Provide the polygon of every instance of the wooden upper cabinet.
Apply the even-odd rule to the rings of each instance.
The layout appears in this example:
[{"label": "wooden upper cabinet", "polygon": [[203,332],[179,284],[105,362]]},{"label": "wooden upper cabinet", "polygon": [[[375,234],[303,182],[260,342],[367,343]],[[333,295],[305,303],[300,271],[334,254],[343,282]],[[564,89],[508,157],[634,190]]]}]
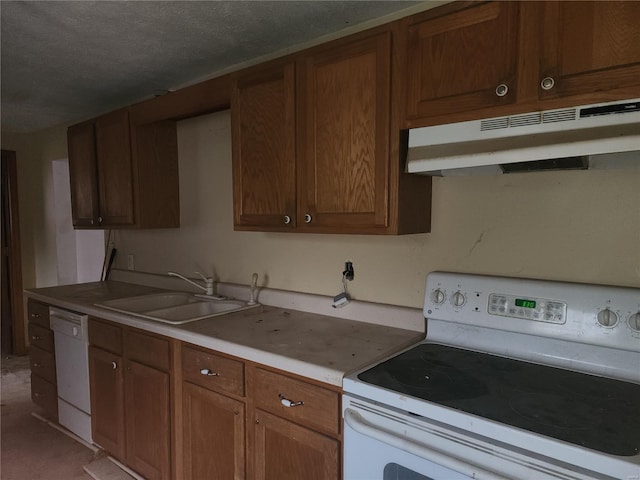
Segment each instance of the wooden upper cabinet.
[{"label": "wooden upper cabinet", "polygon": [[640,97],[640,1],[549,1],[539,2],[517,2],[455,3],[402,20],[407,38],[406,105],[403,126],[409,128],[609,101]]},{"label": "wooden upper cabinet", "polygon": [[233,83],[231,109],[233,144],[234,226],[237,230],[275,231],[351,234],[393,234],[428,232],[430,225],[430,179],[405,175],[400,153],[399,110],[391,102],[392,80],[400,68],[392,60],[394,27],[384,27],[314,48],[237,74]]},{"label": "wooden upper cabinet", "polygon": [[433,18],[417,16],[408,20],[407,69],[407,101],[406,118],[408,127],[437,122],[424,122],[425,118],[471,112],[485,108],[514,103],[517,98],[517,71],[519,2],[493,2],[476,5],[456,12]]},{"label": "wooden upper cabinet", "polygon": [[542,13],[540,48],[541,52],[539,82],[546,78],[553,79],[553,86],[546,91],[539,84],[539,95],[542,100],[580,96],[591,102],[640,96],[640,2],[630,1],[603,1],[563,2],[550,1],[541,3]]},{"label": "wooden upper cabinet", "polygon": [[237,229],[288,230],[296,226],[296,156],[295,152],[296,138],[295,115],[295,67],[293,63],[276,64],[266,70],[245,72],[233,81],[231,105],[232,124],[234,195],[234,224]]},{"label": "wooden upper cabinet", "polygon": [[176,122],[166,120],[144,125],[130,125],[129,109],[120,109],[93,120],[69,127],[67,136],[70,174],[73,221],[75,228],[158,228],[179,226],[179,197]]},{"label": "wooden upper cabinet", "polygon": [[134,221],[134,212],[132,178],[133,174],[128,109],[123,109],[105,115],[96,119],[96,138],[99,181],[100,209],[101,225],[132,225]]},{"label": "wooden upper cabinet", "polygon": [[389,161],[391,53],[391,33],[387,31],[377,35],[336,47],[324,49],[304,56],[299,63],[298,88],[298,226],[303,230],[309,231],[343,233],[370,233],[377,228],[384,228],[388,226]]},{"label": "wooden upper cabinet", "polygon": [[69,162],[73,224],[77,227],[90,227],[95,223],[99,216],[98,179],[95,138],[95,131],[94,122],[86,122],[68,128],[67,137]]}]

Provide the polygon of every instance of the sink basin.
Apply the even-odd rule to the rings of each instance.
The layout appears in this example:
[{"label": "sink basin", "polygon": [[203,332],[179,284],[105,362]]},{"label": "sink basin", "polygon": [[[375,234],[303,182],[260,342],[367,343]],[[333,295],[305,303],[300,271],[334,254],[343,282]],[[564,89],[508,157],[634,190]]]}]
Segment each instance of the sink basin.
[{"label": "sink basin", "polygon": [[256,306],[240,300],[213,300],[207,299],[183,292],[167,292],[107,301],[95,304],[98,306],[122,313],[171,324],[182,324],[202,319],[252,308]]}]

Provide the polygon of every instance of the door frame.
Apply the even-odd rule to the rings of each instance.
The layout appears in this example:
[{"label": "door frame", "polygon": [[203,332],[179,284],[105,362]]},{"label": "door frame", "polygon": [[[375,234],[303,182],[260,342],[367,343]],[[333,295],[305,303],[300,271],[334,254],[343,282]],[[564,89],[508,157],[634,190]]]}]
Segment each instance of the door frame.
[{"label": "door frame", "polygon": [[24,303],[23,293],[22,270],[20,233],[18,201],[16,152],[2,149],[1,154],[2,174],[3,182],[6,186],[6,206],[3,201],[2,210],[3,224],[6,228],[6,233],[8,253],[8,262],[1,268],[7,268],[8,287],[8,296],[10,300],[10,309],[12,325],[12,355],[22,355],[27,353],[25,338]]}]

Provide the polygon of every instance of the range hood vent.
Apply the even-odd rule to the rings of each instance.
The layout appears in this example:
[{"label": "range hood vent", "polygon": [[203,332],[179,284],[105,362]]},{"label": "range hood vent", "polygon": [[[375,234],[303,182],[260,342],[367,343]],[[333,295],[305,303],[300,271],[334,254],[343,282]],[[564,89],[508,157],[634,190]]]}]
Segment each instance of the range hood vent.
[{"label": "range hood vent", "polygon": [[[598,168],[640,168],[640,156],[618,155],[609,156],[605,154],[640,151],[640,98],[621,102],[614,102],[537,112],[429,127],[409,130],[409,145],[407,157],[407,172],[431,175],[459,175],[479,173],[505,173],[556,170]],[[598,161],[592,162],[593,155],[598,155]]]}]

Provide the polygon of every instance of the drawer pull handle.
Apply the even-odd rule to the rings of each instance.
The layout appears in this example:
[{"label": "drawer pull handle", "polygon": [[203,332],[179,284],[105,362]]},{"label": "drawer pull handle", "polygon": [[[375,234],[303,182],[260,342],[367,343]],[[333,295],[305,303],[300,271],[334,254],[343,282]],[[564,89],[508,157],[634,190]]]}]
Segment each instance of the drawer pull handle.
[{"label": "drawer pull handle", "polygon": [[40,337],[36,335],[33,335],[32,338],[32,340],[37,341],[35,340],[40,340]]},{"label": "drawer pull handle", "polygon": [[210,369],[204,368],[200,370],[200,374],[202,375],[209,376],[219,376],[219,373],[211,371]]},{"label": "drawer pull handle", "polygon": [[33,313],[31,314],[32,318],[40,318],[40,314],[36,313]]},{"label": "drawer pull handle", "polygon": [[114,361],[111,362],[112,368],[113,370],[117,369],[117,363]]},{"label": "drawer pull handle", "polygon": [[36,362],[35,361],[33,365],[35,368],[38,368],[42,366],[38,363]]},{"label": "drawer pull handle", "polygon": [[279,397],[282,405],[288,408],[293,407],[299,406],[303,406],[304,402],[302,401],[294,402],[288,399],[281,394],[278,394]]}]

